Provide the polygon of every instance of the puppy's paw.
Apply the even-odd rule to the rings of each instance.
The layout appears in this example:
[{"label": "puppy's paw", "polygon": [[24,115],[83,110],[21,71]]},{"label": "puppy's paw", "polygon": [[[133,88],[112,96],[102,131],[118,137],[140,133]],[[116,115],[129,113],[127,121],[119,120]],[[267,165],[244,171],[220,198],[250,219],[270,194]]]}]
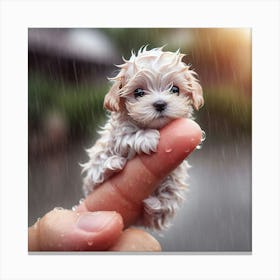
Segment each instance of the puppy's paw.
[{"label": "puppy's paw", "polygon": [[114,156],[109,157],[105,162],[104,165],[104,169],[107,170],[107,169],[110,170],[115,171],[122,170],[124,167],[126,163],[126,159],[122,157],[114,155]]},{"label": "puppy's paw", "polygon": [[134,146],[136,153],[141,154],[139,153],[151,154],[152,152],[156,152],[157,150],[158,143],[160,138],[160,134],[158,130],[154,129],[147,129],[145,130],[141,130],[136,133],[135,141]]},{"label": "puppy's paw", "polygon": [[152,196],[149,197],[143,201],[144,208],[143,219],[143,225],[153,230],[160,230],[167,229],[171,224],[171,219],[174,213],[172,207],[168,207],[166,208],[163,202],[159,200],[159,198]]},{"label": "puppy's paw", "polygon": [[157,214],[161,213],[161,204],[160,200],[157,197],[151,196],[149,197],[143,201],[144,205],[144,208],[147,213],[151,215],[153,214]]},{"label": "puppy's paw", "polygon": [[110,157],[104,162],[103,170],[104,168],[104,181],[108,179],[110,177],[117,172],[118,172],[123,169],[126,164],[127,160],[125,158],[118,156],[115,155]]}]

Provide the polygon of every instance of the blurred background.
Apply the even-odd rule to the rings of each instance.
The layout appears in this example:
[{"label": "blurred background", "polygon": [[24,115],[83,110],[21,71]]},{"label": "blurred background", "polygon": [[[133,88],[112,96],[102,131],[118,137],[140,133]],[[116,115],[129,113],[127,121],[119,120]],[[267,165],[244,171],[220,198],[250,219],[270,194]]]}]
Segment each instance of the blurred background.
[{"label": "blurred background", "polygon": [[187,55],[183,60],[197,72],[204,91],[205,105],[196,115],[196,120],[206,133],[206,138],[201,149],[195,150],[189,158],[190,168],[189,188],[186,201],[178,213],[171,228],[162,234],[152,233],[160,242],[164,251],[189,252],[233,252],[251,251],[252,246],[251,225],[251,112],[252,108],[251,71],[251,29],[218,28],[164,29],[153,28],[145,29],[65,29],[30,28],[28,32],[28,159],[28,221],[30,225],[47,212],[58,206],[71,209],[83,196],[81,170],[79,164],[88,161],[85,149],[92,146],[97,137],[96,130],[106,122],[106,113],[103,108],[103,99],[109,87],[107,78],[115,75],[118,70],[114,65],[122,62],[121,57],[129,58],[131,49],[136,51],[142,46],[148,44],[150,48],[166,45],[165,50],[174,51],[178,49]]}]

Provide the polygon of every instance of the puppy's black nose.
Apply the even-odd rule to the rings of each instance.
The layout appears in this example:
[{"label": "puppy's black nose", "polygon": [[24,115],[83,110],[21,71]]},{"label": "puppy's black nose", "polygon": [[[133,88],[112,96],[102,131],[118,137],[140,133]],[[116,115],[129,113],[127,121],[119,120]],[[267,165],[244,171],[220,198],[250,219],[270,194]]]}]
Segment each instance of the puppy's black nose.
[{"label": "puppy's black nose", "polygon": [[153,105],[157,111],[161,112],[162,111],[167,107],[167,103],[165,101],[161,100],[158,101],[157,100],[154,104],[153,102]]}]

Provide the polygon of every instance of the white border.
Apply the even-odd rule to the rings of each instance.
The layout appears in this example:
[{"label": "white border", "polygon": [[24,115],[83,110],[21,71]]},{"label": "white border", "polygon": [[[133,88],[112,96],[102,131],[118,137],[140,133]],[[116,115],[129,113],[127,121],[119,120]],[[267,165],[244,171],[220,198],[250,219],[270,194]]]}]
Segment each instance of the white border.
[{"label": "white border", "polygon": [[[1,279],[159,279],[279,279],[279,235],[279,122],[279,1],[129,1],[99,1],[1,1],[1,25],[1,145]],[[158,255],[147,256],[133,255],[110,256],[87,255],[44,255],[36,256],[27,254],[27,136],[27,27],[131,27],[253,27],[253,255],[178,255],[174,256]]]}]

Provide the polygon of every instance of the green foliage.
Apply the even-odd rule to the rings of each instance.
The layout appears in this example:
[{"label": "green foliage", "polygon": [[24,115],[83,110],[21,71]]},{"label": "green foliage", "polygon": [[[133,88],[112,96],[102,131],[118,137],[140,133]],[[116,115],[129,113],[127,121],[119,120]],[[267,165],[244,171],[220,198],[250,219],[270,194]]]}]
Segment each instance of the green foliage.
[{"label": "green foliage", "polygon": [[234,87],[226,85],[228,86],[222,86],[209,88],[204,90],[205,105],[203,109],[202,108],[202,113],[206,114],[206,112],[211,113],[211,119],[221,120],[226,119],[228,123],[245,131],[250,132],[251,130],[252,112],[252,108],[251,95],[244,92],[240,92],[240,90]]},{"label": "green foliage", "polygon": [[95,133],[96,127],[105,116],[105,112],[103,108],[103,101],[105,93],[105,87],[99,88],[81,87],[83,88],[69,89],[57,98],[57,104],[66,117],[70,125],[71,134],[80,133],[88,133],[92,134]]},{"label": "green foliage", "polygon": [[48,108],[53,105],[54,99],[54,94],[57,90],[57,85],[45,79],[41,76],[37,75],[30,75],[28,82],[28,118],[29,124],[37,125],[42,119]]},{"label": "green foliage", "polygon": [[108,85],[83,85],[79,86],[51,80],[37,74],[32,74],[29,79],[28,96],[28,117],[29,125],[38,129],[40,128],[47,114],[51,112],[57,112],[64,116],[70,130],[71,136],[77,136],[80,134],[93,134],[95,131],[97,126],[105,116],[105,112],[103,108],[103,100]]},{"label": "green foliage", "polygon": [[[144,45],[149,45],[149,48],[159,47],[163,44],[162,41],[165,34],[169,34],[172,29],[154,28],[110,28],[108,29],[102,29],[102,31],[108,35],[115,43],[118,47],[123,56],[128,59],[131,53],[130,52],[131,50],[138,51],[139,48]],[[163,43],[166,44],[167,42]]]}]

